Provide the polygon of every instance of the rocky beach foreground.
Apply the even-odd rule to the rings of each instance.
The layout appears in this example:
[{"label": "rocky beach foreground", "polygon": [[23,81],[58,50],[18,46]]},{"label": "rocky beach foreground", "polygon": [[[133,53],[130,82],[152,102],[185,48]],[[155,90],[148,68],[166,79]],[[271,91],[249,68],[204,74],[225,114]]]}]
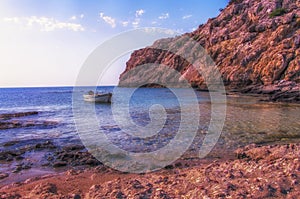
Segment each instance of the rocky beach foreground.
[{"label": "rocky beach foreground", "polygon": [[71,169],[65,172],[28,179],[26,181],[4,186],[0,189],[0,198],[276,198],[298,198],[300,191],[300,163],[299,159],[300,149],[300,144],[289,144],[285,145],[281,145],[263,146],[251,145],[235,150],[235,158],[224,160],[214,160],[212,163],[204,160],[192,160],[183,164],[178,162],[159,171],[143,174],[137,174],[123,173],[113,170],[102,165],[94,167],[82,169]]}]

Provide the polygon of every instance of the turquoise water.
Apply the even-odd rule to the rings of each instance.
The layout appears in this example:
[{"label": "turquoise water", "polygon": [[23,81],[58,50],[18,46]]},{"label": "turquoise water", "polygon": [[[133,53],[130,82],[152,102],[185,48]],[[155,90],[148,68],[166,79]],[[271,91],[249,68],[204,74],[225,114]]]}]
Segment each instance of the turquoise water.
[{"label": "turquoise water", "polygon": [[[64,145],[81,142],[74,121],[72,101],[73,87],[57,87],[55,88],[5,88],[0,89],[0,114],[7,113],[33,111],[38,111],[39,114],[26,117],[17,118],[21,120],[40,121],[50,121],[57,122],[57,125],[49,127],[31,127],[0,130],[0,147],[3,148],[3,144],[9,141],[19,141],[25,143],[51,139],[58,145]],[[265,103],[254,97],[244,97],[228,96],[226,105],[227,109],[226,114],[226,120],[218,144],[226,148],[234,148],[251,143],[260,143],[258,144],[299,141],[300,136],[300,122],[299,118],[300,110],[300,106],[296,105]],[[136,125],[145,126],[151,122],[149,112],[150,107],[158,103],[166,109],[166,120],[161,131],[150,139],[143,139],[128,135],[128,133],[124,133],[118,124],[114,119],[110,105],[104,104],[95,104],[85,103],[84,106],[94,106],[100,130],[104,132],[112,143],[125,150],[133,152],[146,152],[157,150],[162,147],[173,139],[180,126],[182,118],[179,102],[175,95],[169,89],[163,88],[139,88],[132,96],[130,100],[129,112],[132,120]],[[209,93],[195,91],[200,111],[200,122],[197,127],[198,131],[195,141],[191,147],[193,150],[197,150],[207,132],[211,118],[211,106]],[[98,87],[98,91],[113,91],[114,87]],[[80,96],[91,88],[83,87],[77,90]],[[193,97],[188,95],[188,92],[183,89],[179,91],[186,96],[186,101]],[[114,98],[114,103],[118,103],[118,98]],[[192,117],[186,121],[192,121],[196,119]],[[195,107],[189,107],[191,113]]]}]

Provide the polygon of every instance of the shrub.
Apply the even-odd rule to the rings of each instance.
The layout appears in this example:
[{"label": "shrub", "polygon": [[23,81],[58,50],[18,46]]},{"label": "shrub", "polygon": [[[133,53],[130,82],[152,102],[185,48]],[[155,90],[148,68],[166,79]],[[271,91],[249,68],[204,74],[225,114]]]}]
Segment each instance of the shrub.
[{"label": "shrub", "polygon": [[274,10],[270,13],[270,17],[272,18],[278,16],[280,16],[286,13],[286,10],[283,8],[278,8]]},{"label": "shrub", "polygon": [[295,27],[299,27],[300,29],[300,18],[297,18],[296,20]]},{"label": "shrub", "polygon": [[196,35],[192,38],[197,41],[198,41],[198,40],[200,37],[200,35]]},{"label": "shrub", "polygon": [[229,5],[234,4],[242,3],[243,0],[230,0],[229,3]]}]

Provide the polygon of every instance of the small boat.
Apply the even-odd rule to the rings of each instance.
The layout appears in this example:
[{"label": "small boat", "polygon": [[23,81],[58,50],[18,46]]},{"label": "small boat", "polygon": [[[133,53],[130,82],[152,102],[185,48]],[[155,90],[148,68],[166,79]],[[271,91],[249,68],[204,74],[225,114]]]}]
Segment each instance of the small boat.
[{"label": "small boat", "polygon": [[84,94],[83,97],[84,97],[84,101],[88,102],[103,103],[111,103],[112,93],[108,92],[110,93],[94,93],[93,91],[89,91],[88,94]]}]

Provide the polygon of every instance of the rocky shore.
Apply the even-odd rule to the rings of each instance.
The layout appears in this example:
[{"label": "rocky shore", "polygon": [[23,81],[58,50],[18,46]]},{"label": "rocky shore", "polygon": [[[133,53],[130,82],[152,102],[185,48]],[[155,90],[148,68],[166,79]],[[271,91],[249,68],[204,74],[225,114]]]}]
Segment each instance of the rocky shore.
[{"label": "rocky shore", "polygon": [[[81,143],[73,143],[62,146],[53,139],[29,139],[8,141],[1,143],[0,162],[3,166],[0,171],[0,198],[176,198],[180,196],[188,198],[295,198],[299,195],[300,171],[300,144],[274,145],[274,143],[287,143],[296,142],[299,137],[297,130],[294,130],[292,134],[285,133],[281,134],[272,133],[270,138],[265,137],[262,132],[258,133],[263,138],[255,140],[253,136],[250,143],[261,143],[246,146],[235,151],[235,155],[231,153],[235,146],[229,150],[225,147],[217,144],[212,152],[204,159],[197,159],[198,146],[201,137],[195,138],[196,142],[192,144],[191,148],[178,160],[159,171],[143,174],[132,174],[119,172],[107,167],[93,157]],[[0,114],[1,121],[18,120],[22,122],[30,120],[36,125],[37,118],[30,118],[40,113],[34,112]],[[268,96],[272,95],[273,90],[282,90],[289,87],[291,91],[295,86],[292,82],[280,81],[278,87],[260,88],[265,90],[262,94]],[[255,87],[249,87],[254,93]],[[261,146],[269,143],[273,144],[269,146]],[[15,130],[14,126],[6,129]],[[238,139],[236,135],[227,139],[233,138]],[[225,141],[229,143],[230,139]]]},{"label": "rocky shore", "polygon": [[[0,185],[4,185],[8,182],[17,181],[18,175],[11,175],[14,174],[18,174],[22,176],[23,173],[31,173],[30,169],[42,169],[50,173],[61,167],[63,171],[64,170],[75,167],[85,167],[101,165],[101,163],[92,156],[86,149],[83,145],[76,144],[72,144],[64,147],[60,147],[56,146],[53,142],[49,140],[45,141],[39,141],[35,140],[31,142],[26,142],[26,144],[21,147],[18,147],[19,142],[8,142],[4,144],[8,149],[4,148],[0,153],[0,158],[1,164],[8,165],[5,171],[0,172]],[[11,178],[7,182],[5,178]]]},{"label": "rocky shore", "polygon": [[263,100],[265,101],[278,102],[299,103],[300,103],[300,86],[299,82],[298,84],[292,81],[288,81],[283,80],[279,81],[276,81],[274,84],[270,85],[253,85],[247,86],[241,89],[233,89],[228,92],[237,92],[241,94],[257,94],[262,97],[263,96],[267,97]]},{"label": "rocky shore", "polygon": [[143,174],[134,174],[122,173],[108,168],[102,165],[90,168],[80,169],[71,169],[66,172],[29,179],[24,182],[15,183],[10,185],[4,186],[0,189],[0,198],[96,198],[207,198],[297,198],[300,193],[300,163],[299,159],[300,149],[300,144],[290,144],[286,145],[281,145],[263,146],[251,145],[235,150],[236,158],[225,160],[216,160],[212,162],[199,161],[192,166],[186,167],[178,163],[177,164],[155,172]]},{"label": "rocky shore", "polygon": [[34,127],[52,127],[57,125],[58,123],[54,121],[47,121],[27,120],[23,120],[22,117],[30,116],[34,116],[40,114],[36,111],[32,111],[28,112],[22,112],[10,113],[0,114],[0,130],[11,129],[17,128]]}]

